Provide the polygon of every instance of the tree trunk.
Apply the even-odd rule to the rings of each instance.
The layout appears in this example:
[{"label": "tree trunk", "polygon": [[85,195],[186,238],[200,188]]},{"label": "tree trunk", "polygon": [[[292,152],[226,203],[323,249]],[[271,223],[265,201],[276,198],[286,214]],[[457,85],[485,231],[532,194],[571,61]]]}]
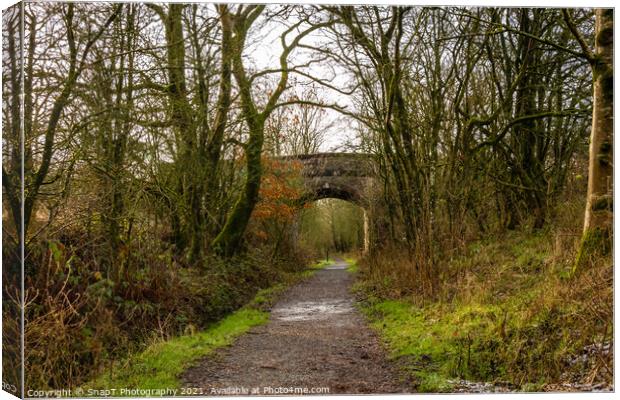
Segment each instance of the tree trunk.
[{"label": "tree trunk", "polygon": [[589,152],[589,168],[587,197],[582,242],[575,267],[579,266],[590,253],[601,251],[608,252],[611,248],[611,240],[613,217],[612,209],[613,201],[613,65],[613,9],[596,9],[595,39],[595,53],[592,61],[593,79],[593,108],[592,125]]},{"label": "tree trunk", "polygon": [[613,10],[607,10],[597,9],[596,14],[596,59],[593,65],[593,111],[590,147],[587,204],[585,214],[584,233],[598,229],[607,231],[611,230],[613,154],[613,71],[612,67],[613,49]]},{"label": "tree trunk", "polygon": [[[208,213],[212,213],[218,208],[216,203],[218,195],[220,180],[218,176],[220,171],[219,166],[224,138],[225,130],[228,119],[228,115],[232,101],[231,95],[232,87],[232,25],[231,16],[227,5],[221,5],[217,7],[220,15],[220,23],[222,31],[221,46],[221,67],[219,89],[217,104],[217,111],[214,123],[212,135],[209,140],[206,151],[206,166],[205,170],[206,192],[206,213],[203,217],[204,222],[213,217]],[[205,227],[207,231],[206,234],[213,236],[218,225],[215,221],[211,220]]]},{"label": "tree trunk", "polygon": [[264,135],[264,126],[262,125],[250,130],[250,139],[247,144],[246,153],[246,161],[247,175],[243,191],[235,205],[224,226],[213,242],[212,246],[216,253],[222,256],[229,257],[237,253],[241,245],[244,234],[255,205],[258,201],[262,174],[262,165],[261,158]]}]

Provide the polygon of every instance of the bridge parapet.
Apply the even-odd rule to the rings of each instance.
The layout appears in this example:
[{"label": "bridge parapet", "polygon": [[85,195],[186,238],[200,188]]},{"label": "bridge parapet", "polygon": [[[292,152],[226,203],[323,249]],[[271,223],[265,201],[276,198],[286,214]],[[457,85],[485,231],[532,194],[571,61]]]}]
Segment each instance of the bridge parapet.
[{"label": "bridge parapet", "polygon": [[336,198],[352,202],[366,208],[368,204],[369,190],[375,178],[372,156],[368,154],[352,153],[318,153],[282,157],[278,159],[302,162],[301,174],[303,178],[305,189],[303,197],[304,201],[313,201],[325,198]]}]

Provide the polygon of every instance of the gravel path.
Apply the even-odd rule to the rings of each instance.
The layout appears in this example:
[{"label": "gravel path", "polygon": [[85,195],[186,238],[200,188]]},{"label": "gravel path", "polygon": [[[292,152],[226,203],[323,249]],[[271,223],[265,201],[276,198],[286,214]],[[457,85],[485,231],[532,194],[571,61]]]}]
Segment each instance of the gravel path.
[{"label": "gravel path", "polygon": [[270,395],[285,394],[402,393],[411,392],[410,387],[399,379],[397,369],[388,361],[376,335],[367,325],[363,317],[354,307],[354,299],[349,290],[352,282],[351,274],[345,270],[348,264],[340,261],[315,273],[313,277],[291,288],[272,309],[270,320],[267,324],[253,329],[228,348],[218,350],[184,373],[182,377],[186,387],[194,389],[196,394],[208,395],[229,394],[243,395],[252,394]]}]

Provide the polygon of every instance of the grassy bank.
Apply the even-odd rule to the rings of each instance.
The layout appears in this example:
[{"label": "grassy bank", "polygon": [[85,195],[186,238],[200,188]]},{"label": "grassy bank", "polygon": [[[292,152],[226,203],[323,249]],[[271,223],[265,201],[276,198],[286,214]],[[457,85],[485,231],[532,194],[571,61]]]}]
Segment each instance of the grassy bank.
[{"label": "grassy bank", "polygon": [[284,280],[268,288],[260,290],[250,302],[240,309],[232,313],[203,331],[175,337],[169,340],[154,342],[143,351],[128,357],[102,375],[80,388],[84,394],[97,393],[96,390],[129,388],[152,389],[181,388],[180,374],[205,356],[217,349],[229,345],[237,338],[253,327],[266,323],[269,317],[268,310],[285,290],[292,285],[311,276],[314,272],[323,266],[313,266],[303,271],[288,274]]},{"label": "grassy bank", "polygon": [[516,390],[531,391],[543,390],[546,385],[567,381],[590,382],[611,382],[612,355],[600,353],[579,360],[586,346],[608,342],[612,337],[612,267],[610,258],[593,259],[588,268],[575,276],[570,276],[571,256],[552,234],[511,233],[498,238],[471,243],[463,253],[446,261],[442,268],[440,292],[433,298],[422,298],[413,291],[406,292],[398,286],[397,273],[370,274],[369,264],[361,263],[361,279],[355,288],[363,299],[363,311],[390,348],[392,357],[407,371],[422,392],[445,392],[453,390],[451,381],[458,379],[505,383]]},{"label": "grassy bank", "polygon": [[181,386],[179,375],[195,362],[220,347],[226,346],[232,343],[234,339],[248,331],[252,327],[265,323],[268,319],[268,313],[260,310],[249,308],[244,308],[235,312],[207,330],[195,334],[177,337],[167,341],[153,343],[143,352],[127,360],[116,369],[87,385],[82,389],[114,389],[129,388],[152,389],[177,388]]},{"label": "grassy bank", "polygon": [[335,262],[334,260],[330,258],[331,259],[324,259],[316,261],[314,264],[312,264],[310,268],[316,269],[320,269],[332,264]]},{"label": "grassy bank", "polygon": [[350,265],[347,267],[347,271],[354,273],[360,272],[359,271],[359,267],[357,261],[357,259],[350,257],[348,257],[344,260]]}]

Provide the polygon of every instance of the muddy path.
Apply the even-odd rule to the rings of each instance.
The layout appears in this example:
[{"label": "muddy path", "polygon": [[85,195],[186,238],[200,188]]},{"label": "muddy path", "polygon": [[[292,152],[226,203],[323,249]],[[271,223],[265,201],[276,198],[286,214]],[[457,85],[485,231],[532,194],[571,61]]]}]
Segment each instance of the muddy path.
[{"label": "muddy path", "polygon": [[345,262],[340,261],[317,272],[313,277],[289,289],[273,308],[269,322],[265,325],[253,329],[229,347],[218,351],[204,359],[183,374],[182,378],[186,387],[191,388],[198,394],[208,395],[227,394],[260,394],[264,395],[285,394],[401,393],[412,392],[408,384],[401,382],[397,369],[386,358],[386,354],[374,332],[368,327],[362,315],[355,309],[350,287],[353,280]]}]

